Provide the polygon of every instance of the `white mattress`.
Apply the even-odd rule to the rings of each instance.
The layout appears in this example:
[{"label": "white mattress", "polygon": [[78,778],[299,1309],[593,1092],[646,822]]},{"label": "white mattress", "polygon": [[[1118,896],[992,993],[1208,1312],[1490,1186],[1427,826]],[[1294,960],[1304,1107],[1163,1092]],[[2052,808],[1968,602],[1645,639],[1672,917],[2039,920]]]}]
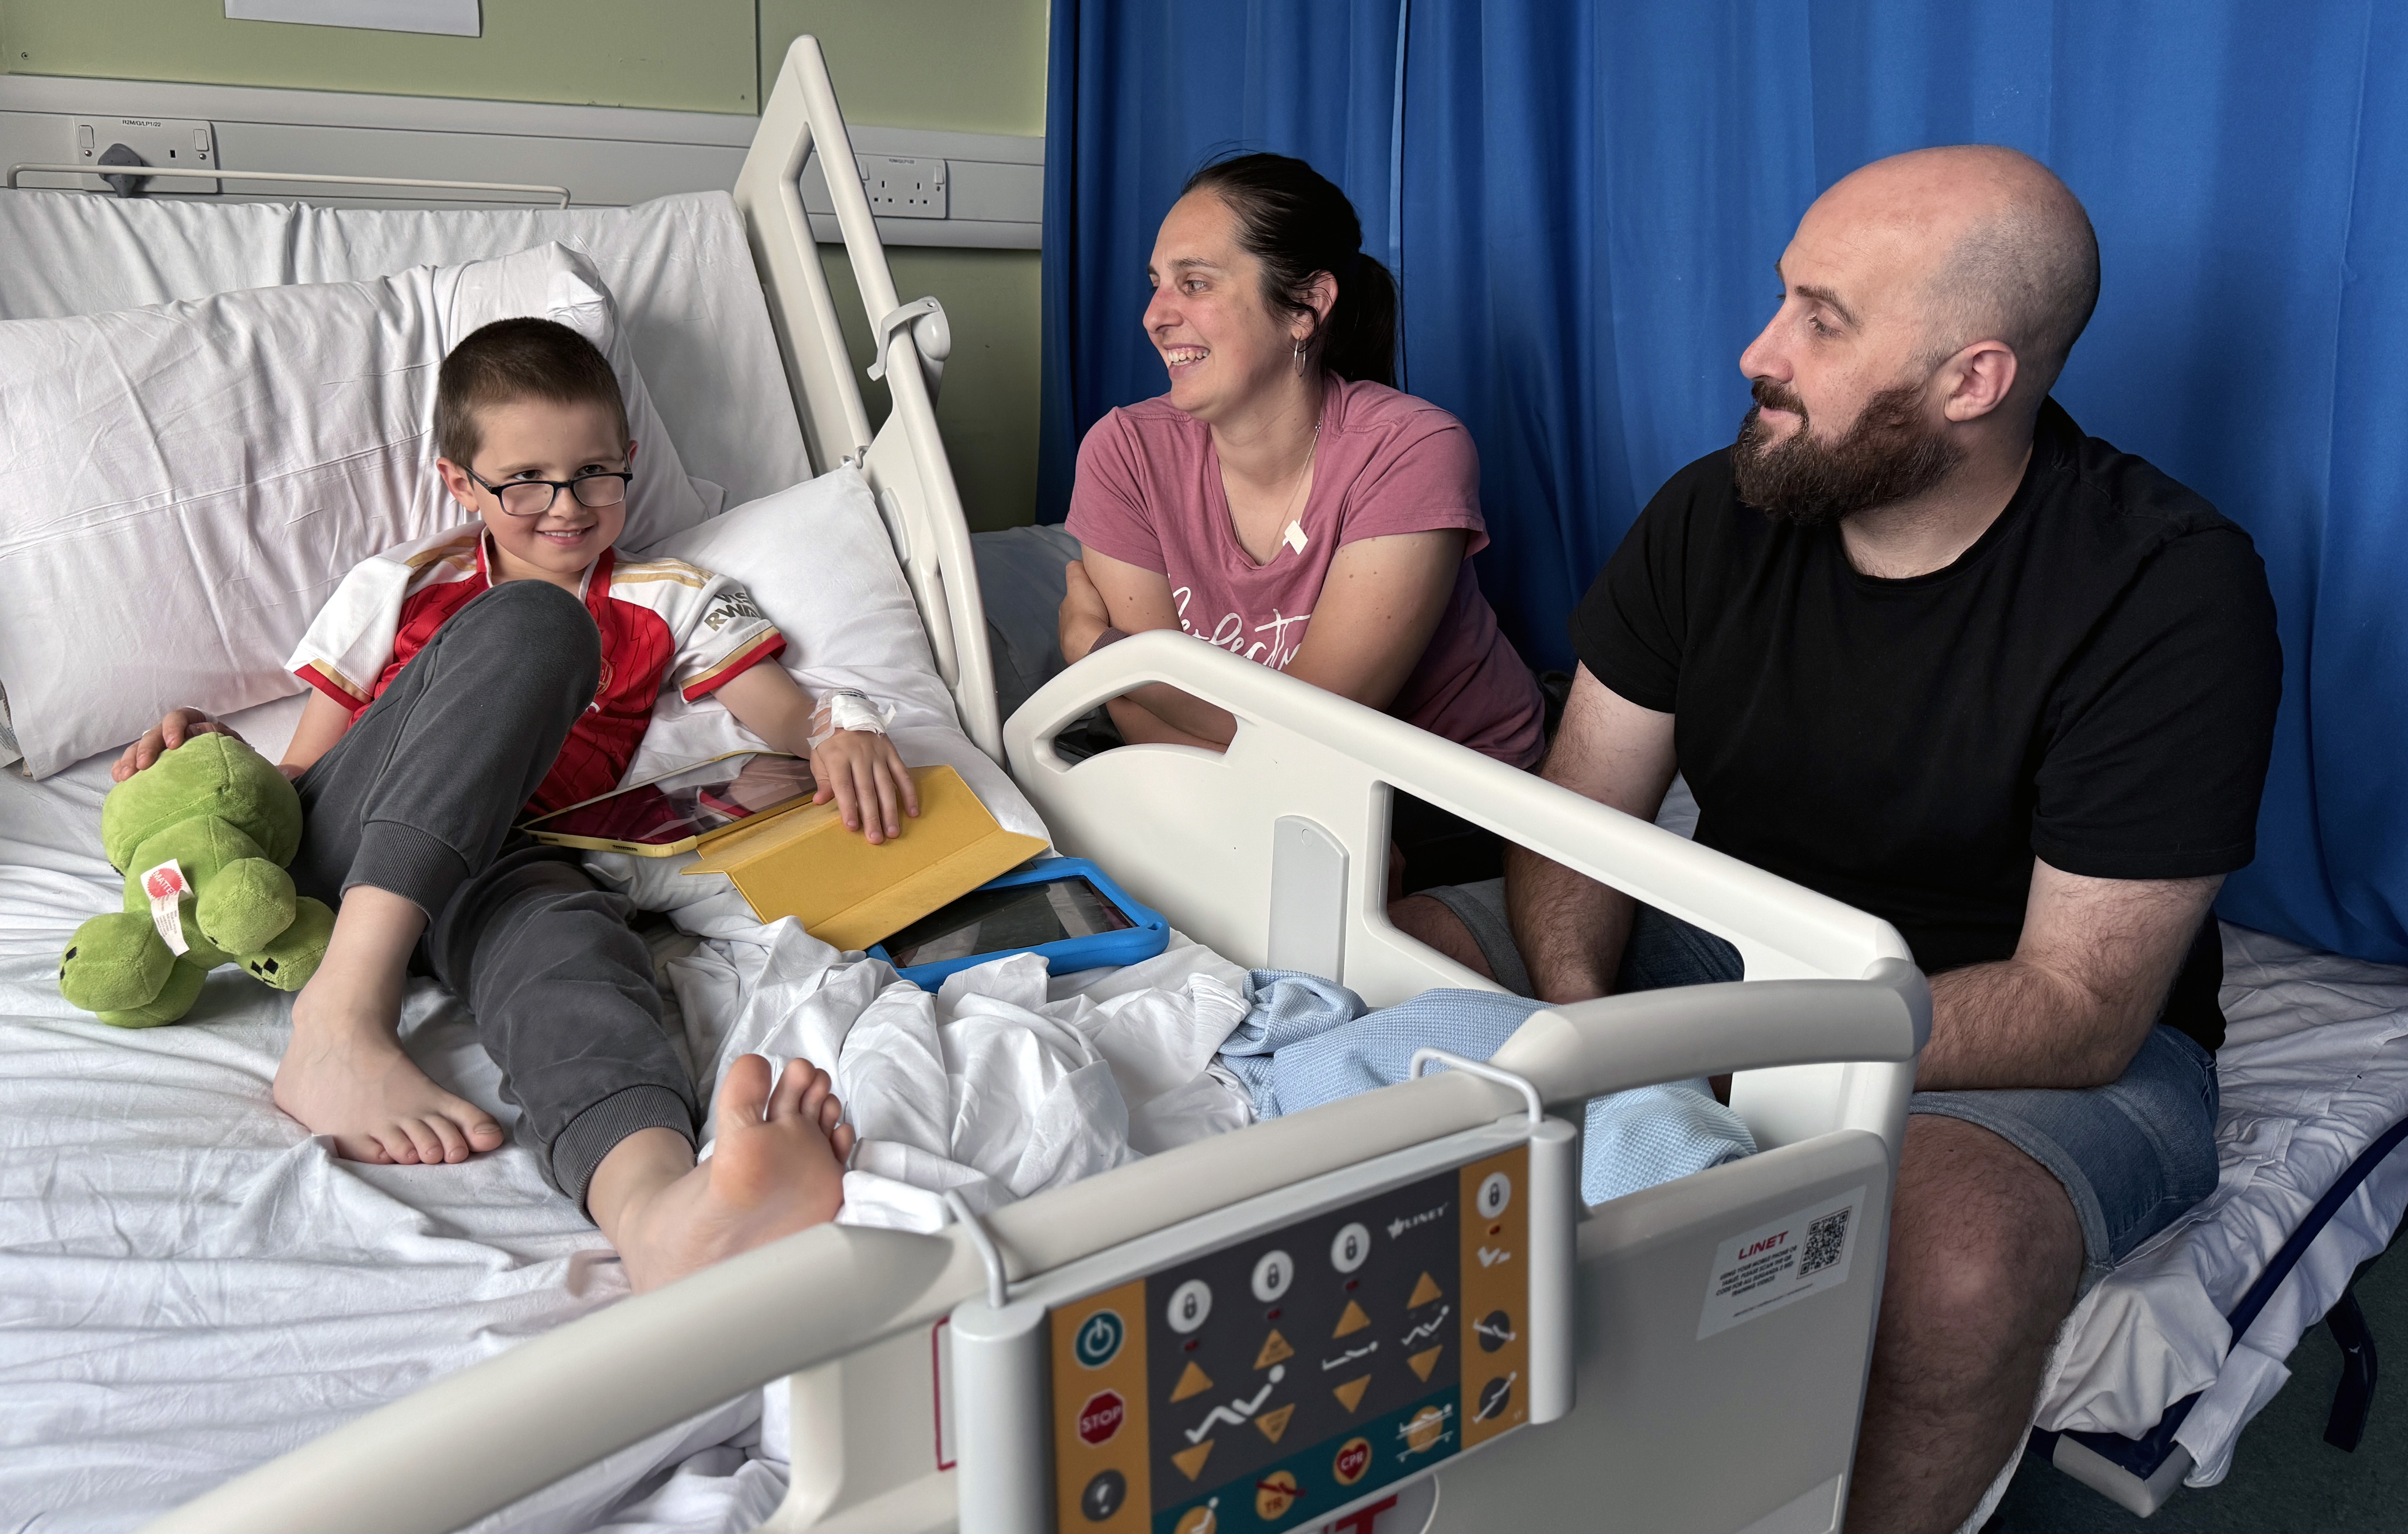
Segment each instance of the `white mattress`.
[{"label": "white mattress", "polygon": [[2408,1153],[2395,1154],[2365,1182],[2316,1240],[2236,1348],[2223,1320],[2315,1203],[2370,1143],[2408,1113],[2408,970],[2327,954],[2228,924],[2224,928],[2228,1037],[2220,1054],[2219,1186],[2207,1200],[2126,1262],[2084,1298],[2060,1339],[2035,1422],[2040,1427],[2146,1434],[2174,1401],[2205,1390],[2175,1436],[2195,1461],[2187,1484],[2212,1486],[2226,1476],[2240,1431],[2290,1377],[2284,1359],[2342,1294],[2358,1265],[2385,1248],[2408,1202]]},{"label": "white mattress", "polygon": [[724,193],[678,194],[623,208],[530,210],[328,209],[295,204],[228,204],[125,199],[72,192],[0,191],[0,320],[93,313],[253,287],[380,278],[415,266],[501,256],[556,239],[594,259],[617,301],[649,390],[690,473],[725,487],[732,507],[809,478],[808,459],[740,219]]}]

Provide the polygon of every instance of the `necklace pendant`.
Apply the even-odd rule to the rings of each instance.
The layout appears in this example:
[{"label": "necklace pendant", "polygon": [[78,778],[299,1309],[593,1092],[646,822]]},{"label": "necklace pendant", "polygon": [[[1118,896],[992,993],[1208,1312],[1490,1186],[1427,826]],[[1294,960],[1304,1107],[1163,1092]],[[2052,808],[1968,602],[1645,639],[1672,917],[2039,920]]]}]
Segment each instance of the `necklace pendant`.
[{"label": "necklace pendant", "polygon": [[1310,539],[1298,522],[1291,519],[1283,535],[1283,542],[1300,556],[1304,552]]}]

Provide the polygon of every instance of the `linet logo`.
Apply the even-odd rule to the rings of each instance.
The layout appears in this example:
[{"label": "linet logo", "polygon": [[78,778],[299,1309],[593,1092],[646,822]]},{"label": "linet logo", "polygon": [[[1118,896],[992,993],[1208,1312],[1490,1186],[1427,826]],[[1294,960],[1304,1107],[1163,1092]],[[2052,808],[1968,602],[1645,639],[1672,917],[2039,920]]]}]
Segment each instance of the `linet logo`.
[{"label": "linet logo", "polygon": [[1782,1244],[1786,1240],[1788,1232],[1784,1230],[1747,1245],[1742,1249],[1738,1255],[1742,1260],[1755,1256]]},{"label": "linet logo", "polygon": [[1078,1419],[1078,1433],[1082,1441],[1092,1446],[1105,1443],[1117,1433],[1125,1419],[1126,1406],[1124,1398],[1115,1391],[1104,1390],[1091,1396],[1081,1409]]}]

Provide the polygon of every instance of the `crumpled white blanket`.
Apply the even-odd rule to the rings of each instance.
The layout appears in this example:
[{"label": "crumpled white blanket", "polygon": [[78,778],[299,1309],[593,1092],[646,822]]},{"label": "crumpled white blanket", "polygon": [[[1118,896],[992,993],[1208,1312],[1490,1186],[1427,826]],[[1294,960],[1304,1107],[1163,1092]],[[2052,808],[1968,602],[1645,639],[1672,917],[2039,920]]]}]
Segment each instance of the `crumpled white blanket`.
[{"label": "crumpled white blanket", "polygon": [[1147,1154],[1252,1122],[1245,1095],[1207,1069],[1216,1050],[1247,1011],[1245,971],[1182,938],[1156,958],[1114,970],[1051,978],[1041,956],[1014,954],[955,974],[932,996],[874,960],[848,958],[787,919],[766,926],[738,925],[732,910],[707,914],[690,906],[678,920],[710,934],[701,947],[667,966],[698,1074],[716,1083],[741,1054],[762,1054],[777,1066],[800,1056],[829,1069],[860,1141],[846,1176],[840,1222],[933,1231],[948,1220],[941,1195],[954,1189],[981,1211],[1107,1170]]}]

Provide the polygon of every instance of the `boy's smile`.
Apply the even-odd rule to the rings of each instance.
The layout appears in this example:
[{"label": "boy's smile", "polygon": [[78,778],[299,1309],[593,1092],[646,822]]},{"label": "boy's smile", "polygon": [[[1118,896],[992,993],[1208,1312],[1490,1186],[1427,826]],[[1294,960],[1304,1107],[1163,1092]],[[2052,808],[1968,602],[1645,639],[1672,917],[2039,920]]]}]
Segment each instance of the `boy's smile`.
[{"label": "boy's smile", "polygon": [[492,581],[543,580],[575,593],[598,555],[614,543],[625,525],[626,503],[587,507],[566,489],[552,494],[550,509],[536,516],[517,516],[505,509],[499,496],[513,480],[569,481],[583,476],[629,470],[637,444],[620,440],[613,412],[597,403],[565,404],[529,397],[479,410],[480,446],[471,466],[438,461],[446,484],[457,501],[477,513],[486,525],[494,552]]}]

